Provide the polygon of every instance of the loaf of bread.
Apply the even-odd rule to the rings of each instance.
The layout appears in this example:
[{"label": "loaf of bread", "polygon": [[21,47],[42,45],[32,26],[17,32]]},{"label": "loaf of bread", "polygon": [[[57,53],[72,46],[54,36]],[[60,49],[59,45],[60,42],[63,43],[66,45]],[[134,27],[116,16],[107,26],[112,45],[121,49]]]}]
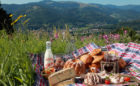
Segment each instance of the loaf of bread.
[{"label": "loaf of bread", "polygon": [[75,71],[77,76],[81,76],[80,75],[85,73],[86,69],[85,70],[85,65],[81,60],[77,59],[70,59],[65,63],[64,68],[64,69],[67,68],[74,68]]},{"label": "loaf of bread", "polygon": [[69,84],[74,84],[74,78],[60,82],[54,86],[65,86]]},{"label": "loaf of bread", "polygon": [[75,70],[72,68],[68,68],[61,70],[52,74],[48,77],[49,83],[51,86],[53,86],[58,83],[63,81],[66,80],[73,78],[76,76]]}]

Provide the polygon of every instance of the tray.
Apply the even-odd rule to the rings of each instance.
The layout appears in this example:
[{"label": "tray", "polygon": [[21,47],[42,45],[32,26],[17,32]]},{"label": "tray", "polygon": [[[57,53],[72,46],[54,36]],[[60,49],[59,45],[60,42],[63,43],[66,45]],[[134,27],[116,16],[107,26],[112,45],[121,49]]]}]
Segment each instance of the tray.
[{"label": "tray", "polygon": [[[125,86],[126,85],[126,86],[130,86],[131,84],[132,86],[140,86],[140,80],[137,79],[136,77],[127,74],[121,74],[121,76],[124,76],[124,77],[130,77],[131,79],[130,82],[126,82],[121,84],[109,84],[109,85],[106,84],[97,84],[97,85],[92,85],[92,86]],[[76,79],[79,79],[79,80],[84,79],[84,77],[85,75],[82,75],[80,77],[75,77]],[[91,86],[91,85],[87,85],[87,84],[85,84],[86,86]],[[81,81],[79,81],[80,83]],[[84,83],[83,84],[84,84]]]}]

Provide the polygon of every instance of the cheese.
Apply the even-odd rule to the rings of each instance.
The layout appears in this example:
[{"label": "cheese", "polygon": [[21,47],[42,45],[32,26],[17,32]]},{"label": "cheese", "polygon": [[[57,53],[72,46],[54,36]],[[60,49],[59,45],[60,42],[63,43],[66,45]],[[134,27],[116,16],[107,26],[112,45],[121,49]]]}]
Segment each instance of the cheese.
[{"label": "cheese", "polygon": [[72,68],[68,68],[61,70],[52,74],[48,77],[49,83],[51,86],[53,86],[58,83],[63,81],[66,80],[73,78],[76,76],[75,70]]},{"label": "cheese", "polygon": [[55,85],[56,86],[65,86],[69,84],[74,84],[74,78],[72,79],[68,79],[70,80],[63,81]]}]

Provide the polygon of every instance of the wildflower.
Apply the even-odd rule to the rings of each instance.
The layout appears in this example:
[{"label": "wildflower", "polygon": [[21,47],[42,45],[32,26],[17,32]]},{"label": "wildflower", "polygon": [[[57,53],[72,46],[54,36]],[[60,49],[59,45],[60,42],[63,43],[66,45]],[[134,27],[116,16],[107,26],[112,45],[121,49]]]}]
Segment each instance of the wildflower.
[{"label": "wildflower", "polygon": [[23,15],[19,15],[21,16],[18,16],[17,20],[18,20],[23,17]]},{"label": "wildflower", "polygon": [[119,34],[115,34],[114,37],[115,40],[119,40],[120,39],[120,35]]},{"label": "wildflower", "polygon": [[23,24],[24,25],[31,19],[28,19],[24,21]]},{"label": "wildflower", "polygon": [[113,39],[114,38],[114,34],[110,34],[109,37],[109,38]]},{"label": "wildflower", "polygon": [[13,14],[10,14],[9,17],[13,17]]},{"label": "wildflower", "polygon": [[109,44],[109,39],[108,35],[103,35],[103,39],[104,38],[106,43]]},{"label": "wildflower", "polygon": [[50,41],[53,42],[53,38],[51,36]]},{"label": "wildflower", "polygon": [[80,38],[82,42],[84,41],[85,37],[83,36]]},{"label": "wildflower", "polygon": [[125,36],[127,34],[127,30],[125,30],[124,32]]},{"label": "wildflower", "polygon": [[56,40],[59,36],[58,32],[57,31],[54,35],[54,37]]},{"label": "wildflower", "polygon": [[25,13],[24,17],[28,16],[26,15]]},{"label": "wildflower", "polygon": [[109,42],[110,41],[106,40],[106,43],[109,44]]},{"label": "wildflower", "polygon": [[23,15],[19,15],[21,16],[17,16],[19,17],[10,24],[13,25],[17,22],[17,21],[23,17]]},{"label": "wildflower", "polygon": [[108,45],[106,47],[108,51],[112,48],[110,47],[112,46]]},{"label": "wildflower", "polygon": [[107,40],[109,39],[108,35],[103,35],[103,37],[106,41]]}]

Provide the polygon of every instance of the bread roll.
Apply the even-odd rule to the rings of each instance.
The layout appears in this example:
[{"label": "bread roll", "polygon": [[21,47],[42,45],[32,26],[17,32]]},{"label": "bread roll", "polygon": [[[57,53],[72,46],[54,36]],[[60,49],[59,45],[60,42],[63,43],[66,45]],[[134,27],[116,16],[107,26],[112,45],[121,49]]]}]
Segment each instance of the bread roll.
[{"label": "bread roll", "polygon": [[88,53],[83,55],[80,57],[80,59],[84,64],[86,64],[91,63],[93,59],[92,56],[91,57]]},{"label": "bread roll", "polygon": [[123,59],[119,59],[119,67],[120,69],[124,69],[125,68],[127,64]]}]

